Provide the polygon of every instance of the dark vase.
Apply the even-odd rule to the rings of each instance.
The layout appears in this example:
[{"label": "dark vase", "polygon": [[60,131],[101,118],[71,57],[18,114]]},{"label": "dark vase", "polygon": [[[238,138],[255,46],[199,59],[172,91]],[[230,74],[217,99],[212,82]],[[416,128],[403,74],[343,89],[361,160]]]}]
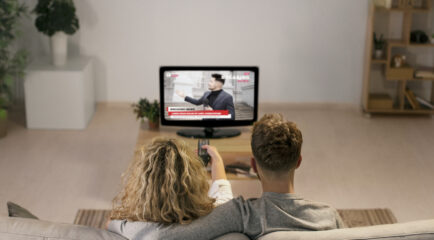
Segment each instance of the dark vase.
[{"label": "dark vase", "polygon": [[142,120],[141,123],[141,129],[144,130],[159,130],[159,122],[158,118],[156,121],[150,121],[149,118],[146,124],[146,121]]},{"label": "dark vase", "polygon": [[149,130],[158,130],[159,128],[159,121],[157,120],[155,121],[148,121],[149,125]]}]

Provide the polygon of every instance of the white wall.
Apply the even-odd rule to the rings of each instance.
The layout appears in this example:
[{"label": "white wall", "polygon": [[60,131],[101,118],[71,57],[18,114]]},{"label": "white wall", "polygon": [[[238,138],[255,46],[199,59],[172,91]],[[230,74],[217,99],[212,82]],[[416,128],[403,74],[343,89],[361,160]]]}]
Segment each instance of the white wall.
[{"label": "white wall", "polygon": [[[76,0],[77,13],[81,24],[80,31],[72,37],[70,49],[76,53],[78,48],[82,54],[96,57],[96,88],[98,101],[135,101],[140,97],[159,98],[158,68],[162,65],[256,65],[260,67],[260,102],[335,102],[360,104],[362,85],[364,45],[368,7],[367,0],[238,0],[184,0],[180,1],[160,0]],[[40,34],[33,28],[33,16],[24,23],[25,45],[30,48],[34,57],[48,53],[48,39]],[[26,1],[31,8],[36,4],[36,0]]]}]

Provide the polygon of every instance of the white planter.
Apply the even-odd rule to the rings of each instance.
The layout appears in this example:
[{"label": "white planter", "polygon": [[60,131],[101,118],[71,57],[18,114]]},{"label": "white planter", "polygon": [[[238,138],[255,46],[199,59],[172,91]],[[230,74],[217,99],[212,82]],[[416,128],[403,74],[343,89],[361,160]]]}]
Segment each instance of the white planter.
[{"label": "white planter", "polygon": [[432,37],[431,40],[431,44],[434,44],[434,37]]},{"label": "white planter", "polygon": [[62,66],[66,64],[67,58],[67,36],[64,32],[60,31],[61,32],[56,32],[50,39],[51,44],[52,60],[53,65],[58,66]]},{"label": "white planter", "polygon": [[376,59],[381,59],[383,56],[383,50],[375,50],[375,55],[374,55]]}]

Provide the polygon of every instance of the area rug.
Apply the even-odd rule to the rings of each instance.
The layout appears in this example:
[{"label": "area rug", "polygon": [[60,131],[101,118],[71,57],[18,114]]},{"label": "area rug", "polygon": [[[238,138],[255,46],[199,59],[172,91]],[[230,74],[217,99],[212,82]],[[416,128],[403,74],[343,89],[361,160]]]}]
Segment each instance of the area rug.
[{"label": "area rug", "polygon": [[[385,224],[389,224],[398,223],[394,215],[390,209],[379,209],[337,209],[340,215],[347,226],[351,228],[356,227],[368,226]],[[104,228],[105,223],[110,215],[110,210],[84,209],[79,209],[74,220],[74,224],[83,225],[98,228]]]}]

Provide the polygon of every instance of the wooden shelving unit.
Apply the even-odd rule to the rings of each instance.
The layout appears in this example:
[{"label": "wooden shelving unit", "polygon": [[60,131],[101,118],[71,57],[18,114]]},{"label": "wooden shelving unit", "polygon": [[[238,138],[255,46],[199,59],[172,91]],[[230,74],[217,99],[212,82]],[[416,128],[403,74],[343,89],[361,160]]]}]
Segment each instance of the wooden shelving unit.
[{"label": "wooden shelving unit", "polygon": [[[409,63],[399,68],[392,67],[393,55],[393,51],[406,51],[412,48],[434,48],[434,44],[430,43],[424,44],[418,44],[410,42],[410,34],[415,24],[413,20],[415,14],[424,14],[428,16],[432,14],[431,7],[434,5],[433,0],[422,0],[422,7],[415,8],[411,5],[414,1],[405,1],[399,0],[399,7],[393,7],[389,9],[375,6],[374,1],[371,0],[367,28],[367,36],[365,48],[363,95],[363,108],[366,113],[401,114],[434,114],[434,109],[421,109],[407,108],[405,93],[408,83],[421,82],[431,82],[430,98],[426,100],[431,102],[434,106],[434,78],[415,78],[414,74],[416,70],[427,70],[427,66],[421,67],[416,64]],[[400,14],[402,17],[401,32],[400,37],[393,39],[387,39],[384,51],[384,55],[382,59],[375,59],[373,56],[373,37],[376,22],[374,21],[383,18],[376,18],[376,14]],[[381,70],[382,81],[391,83],[396,82],[396,96],[392,98],[393,103],[384,108],[384,104],[379,107],[372,103],[373,97],[378,96],[378,92],[372,92],[371,87],[378,76],[374,79],[371,74],[374,68],[378,71],[379,67]],[[428,66],[429,70],[434,71],[434,66]],[[428,36],[432,32],[427,32]],[[384,22],[378,24],[384,24]]]}]

